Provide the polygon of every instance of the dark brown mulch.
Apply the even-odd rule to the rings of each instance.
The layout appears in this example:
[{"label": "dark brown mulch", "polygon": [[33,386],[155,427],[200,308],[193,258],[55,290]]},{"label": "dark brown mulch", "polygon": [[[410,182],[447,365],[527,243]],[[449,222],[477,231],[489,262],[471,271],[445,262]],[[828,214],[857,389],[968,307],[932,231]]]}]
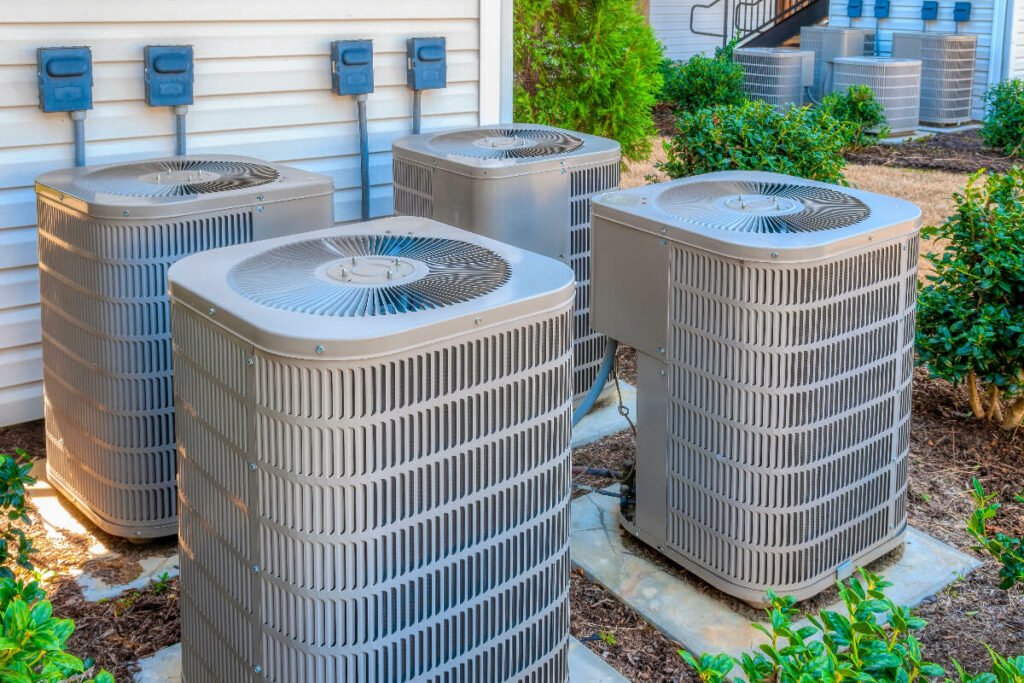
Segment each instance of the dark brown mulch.
[{"label": "dark brown mulch", "polygon": [[1004,172],[1016,164],[1024,166],[1024,159],[1007,157],[999,151],[987,148],[982,141],[976,129],[962,132],[937,134],[924,138],[899,144],[875,145],[847,154],[846,158],[852,163],[971,173],[983,168],[993,171]]},{"label": "dark brown mulch", "polygon": [[24,450],[29,457],[40,458],[45,456],[45,450],[46,446],[44,424],[41,419],[27,423],[0,428],[0,453],[14,454],[17,450]]},{"label": "dark brown mulch", "polygon": [[[1013,495],[1024,489],[1024,433],[1007,432],[996,425],[978,422],[966,416],[966,393],[942,381],[929,380],[922,370],[915,377],[914,414],[911,439],[911,480],[910,521],[913,526],[971,554],[972,541],[964,528],[972,507],[967,489],[971,476],[978,476],[988,490],[1000,493],[1004,504],[999,520],[999,529],[1016,537],[1024,534],[1024,505],[1013,503]],[[998,588],[998,563],[986,557],[984,565],[915,610],[929,622],[921,637],[926,656],[955,674],[951,660],[958,659],[968,670],[979,671],[989,668],[984,642],[1008,656],[1024,654],[1024,588],[1005,591]],[[671,682],[696,680],[677,660],[678,645],[646,626],[637,614],[581,575],[574,575],[572,587],[572,633],[632,680]],[[622,469],[624,461],[635,459],[635,443],[631,432],[625,431],[600,442],[574,451],[574,464]],[[638,541],[624,535],[628,548],[703,591],[718,592],[676,567]],[[620,377],[631,374],[636,354],[625,346],[619,351]],[[758,615],[755,610],[720,593],[716,596],[750,619]],[[803,607],[813,612],[834,600],[834,591],[805,602]],[[584,476],[576,480],[595,487],[607,486],[608,481]],[[899,551],[875,564],[877,569],[899,558]],[[595,637],[602,633],[614,635],[616,646]]]},{"label": "dark brown mulch", "polygon": [[153,654],[159,650],[180,641],[180,623],[178,579],[174,578],[159,586],[151,584],[149,588],[139,591],[131,591],[117,598],[101,603],[92,603],[85,601],[77,584],[71,580],[63,580],[50,595],[57,615],[75,620],[75,630],[67,644],[68,650],[78,655],[92,657],[97,668],[107,670],[119,681],[131,681],[139,659]]},{"label": "dark brown mulch", "polygon": [[671,137],[676,133],[676,106],[668,103],[659,103],[655,105],[652,113],[656,129],[659,135]]}]

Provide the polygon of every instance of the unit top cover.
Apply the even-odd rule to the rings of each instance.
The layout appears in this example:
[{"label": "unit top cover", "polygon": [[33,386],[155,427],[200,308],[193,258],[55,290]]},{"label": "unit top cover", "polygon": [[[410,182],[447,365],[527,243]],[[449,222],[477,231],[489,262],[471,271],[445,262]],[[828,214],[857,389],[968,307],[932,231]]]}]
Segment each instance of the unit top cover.
[{"label": "unit top cover", "polygon": [[846,57],[837,57],[834,61],[838,64],[857,64],[877,66],[877,65],[894,66],[921,66],[921,60],[917,59],[877,56],[850,56]]},{"label": "unit top cover", "polygon": [[37,193],[95,217],[140,219],[169,217],[202,212],[230,209],[333,193],[333,183],[329,177],[253,158],[221,155],[193,155],[64,169],[44,174],[35,180]]},{"label": "unit top cover", "polygon": [[485,329],[566,304],[574,295],[573,271],[561,262],[426,219],[411,217],[395,217],[202,252],[179,261],[169,271],[171,296],[265,350],[298,357],[356,358],[393,352],[476,330]]},{"label": "unit top cover", "polygon": [[459,129],[406,136],[395,140],[393,149],[403,157],[412,157],[421,163],[476,177],[503,177],[543,171],[571,165],[584,165],[618,159],[621,153],[619,144],[611,139],[535,124],[504,124],[493,126]]},{"label": "unit top cover", "polygon": [[918,230],[922,211],[915,205],[900,199],[774,173],[743,171],[713,173],[601,195],[594,199],[594,215],[671,240],[729,256],[759,260],[800,260],[818,258]]}]

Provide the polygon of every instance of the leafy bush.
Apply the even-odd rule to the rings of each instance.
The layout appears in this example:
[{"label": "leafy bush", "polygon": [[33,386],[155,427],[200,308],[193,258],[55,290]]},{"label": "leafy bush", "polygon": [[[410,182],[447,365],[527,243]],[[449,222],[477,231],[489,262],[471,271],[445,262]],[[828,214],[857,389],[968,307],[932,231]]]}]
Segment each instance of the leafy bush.
[{"label": "leafy bush", "polygon": [[29,474],[32,464],[25,452],[19,449],[14,456],[7,454],[0,454],[0,513],[5,519],[5,523],[0,529],[0,577],[11,579],[14,575],[10,563],[28,570],[33,568],[28,556],[32,551],[32,542],[26,535],[23,527],[29,524],[29,520],[26,511],[26,487],[36,482]]},{"label": "leafy bush", "polygon": [[[701,655],[699,659],[684,651],[679,653],[705,683],[732,683],[728,675],[738,663],[748,683],[782,683],[853,680],[883,683],[905,683],[936,678],[945,675],[942,667],[924,660],[920,645],[913,633],[924,627],[926,622],[886,597],[884,590],[892,584],[861,568],[859,577],[839,584],[839,593],[847,614],[824,610],[817,616],[801,614],[795,607],[795,600],[769,592],[769,627],[754,625],[770,639],[760,652],[743,655],[738,661],[726,655]],[[807,625],[798,626],[801,617],[806,617]]]},{"label": "leafy bush", "polygon": [[678,132],[671,142],[664,145],[669,159],[658,167],[674,179],[715,171],[734,170],[756,170],[783,173],[825,182],[842,183],[845,163],[842,152],[848,138],[847,126],[827,115],[814,112],[808,108],[793,108],[784,113],[777,112],[769,103],[749,100],[737,105],[720,106],[693,112],[682,112],[677,121]]},{"label": "leafy bush", "polygon": [[[1000,588],[1008,590],[1018,583],[1024,584],[1024,539],[1011,537],[1001,532],[991,533],[988,522],[996,517],[1001,505],[995,501],[995,494],[987,494],[976,477],[972,482],[971,490],[974,506],[974,510],[967,523],[967,529],[979,544],[975,549],[987,552],[1002,564],[1000,571]],[[1024,497],[1018,497],[1020,502],[1024,502]]]},{"label": "leafy bush", "polygon": [[718,48],[713,57],[697,55],[684,62],[665,60],[662,66],[664,82],[660,100],[674,104],[684,111],[695,111],[715,106],[740,104],[747,99],[744,90],[744,72],[741,66],[733,61],[732,54],[736,41],[732,41],[728,45]]},{"label": "leafy bush", "polygon": [[662,85],[661,73],[662,49],[633,0],[518,0],[515,4],[515,54],[516,74],[514,105],[516,120],[559,126],[612,138],[621,143],[625,158],[639,161],[649,156],[654,129],[652,110]]},{"label": "leafy bush", "polygon": [[960,683],[1024,683],[1024,656],[1009,658],[999,655],[986,645],[992,661],[992,672],[975,675],[968,674],[956,660],[952,660],[959,674]]},{"label": "leafy bush", "polygon": [[[1024,387],[1024,206],[1024,169],[1014,169],[1007,173],[983,177],[981,170],[971,177],[963,193],[955,193],[956,211],[940,227],[928,226],[922,232],[923,237],[942,240],[945,245],[941,254],[926,255],[936,271],[919,291],[917,343],[918,361],[928,367],[931,375],[958,384],[966,382],[974,417],[1001,422],[1005,428],[1015,428],[1024,420],[1024,397],[1019,397]],[[1001,398],[1019,396],[1004,416]],[[978,382],[988,387],[984,400]]]},{"label": "leafy bush", "polygon": [[[821,114],[829,116],[838,121],[848,124],[847,128],[848,138],[847,147],[855,149],[871,143],[875,138],[886,134],[884,109],[876,99],[870,87],[866,85],[853,85],[844,93],[832,93],[824,97],[817,111]],[[878,131],[872,134],[871,130]]]},{"label": "leafy bush", "polygon": [[1009,156],[1024,154],[1024,79],[1014,79],[995,84],[985,94],[987,110],[980,133],[987,144],[1000,149]]},{"label": "leafy bush", "polygon": [[[92,666],[64,651],[66,641],[74,630],[73,621],[52,617],[52,606],[37,582],[23,583],[10,578],[1,578],[0,583],[0,680],[6,683],[57,683],[84,672]],[[114,683],[114,678],[104,670],[91,680],[95,683]]]}]

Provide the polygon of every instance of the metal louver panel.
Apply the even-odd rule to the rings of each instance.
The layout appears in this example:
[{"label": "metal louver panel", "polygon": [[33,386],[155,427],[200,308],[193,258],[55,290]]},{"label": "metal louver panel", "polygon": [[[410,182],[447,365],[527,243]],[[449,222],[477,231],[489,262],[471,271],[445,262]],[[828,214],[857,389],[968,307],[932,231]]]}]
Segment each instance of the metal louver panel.
[{"label": "metal louver panel", "polygon": [[835,59],[833,92],[844,92],[852,85],[868,85],[884,110],[887,126],[892,133],[905,133],[914,131],[918,128],[921,99],[921,84],[922,64],[920,60],[879,57],[849,57]]},{"label": "metal louver panel", "polygon": [[815,26],[803,26],[800,32],[800,50],[814,52],[813,86],[811,92],[814,99],[819,100],[832,91],[834,60],[838,57],[867,56],[875,54],[875,30],[849,27]]},{"label": "metal louver panel", "polygon": [[871,214],[869,208],[858,199],[844,192],[811,185],[753,181],[711,181],[674,186],[658,194],[655,204],[665,213],[679,220],[696,223],[712,229],[753,233],[783,233],[806,232],[838,229],[863,221]]},{"label": "metal louver panel", "polygon": [[104,194],[132,197],[184,197],[253,188],[273,182],[281,176],[273,166],[241,161],[194,158],[181,158],[127,163],[101,168],[83,177],[81,181],[82,186]]},{"label": "metal louver panel", "polygon": [[168,223],[123,225],[93,221],[66,208],[42,200],[38,203],[40,280],[47,446],[47,475],[50,481],[81,507],[106,532],[129,537],[148,537],[174,534],[176,527],[175,462],[169,314],[166,286],[167,267],[191,252],[251,241],[252,217],[249,213],[223,214]]},{"label": "metal louver panel", "polygon": [[801,105],[805,97],[804,93],[806,81],[805,74],[808,62],[813,66],[814,52],[780,48],[737,48],[734,52],[734,61],[741,65],[744,71],[744,89],[749,97],[769,103],[781,111],[795,105]]},{"label": "metal louver panel", "polygon": [[[566,267],[551,263],[564,273],[558,307],[528,299],[515,302],[515,316],[497,317],[499,296],[484,296],[470,302],[491,326],[443,330],[436,339],[409,350],[359,357],[303,359],[275,352],[276,337],[264,336],[260,348],[239,336],[230,317],[219,321],[175,297],[172,308],[180,474],[183,680],[189,683],[334,683],[415,682],[436,683],[567,683],[572,337],[571,285]],[[523,264],[506,288],[531,277],[527,259],[499,249],[501,259]],[[209,306],[227,309],[238,295],[227,285],[210,294]],[[366,332],[341,320],[329,347]],[[424,327],[432,323],[427,315],[395,313]],[[288,312],[316,323],[318,314]],[[282,272],[265,260],[268,276]]]},{"label": "metal louver panel", "polygon": [[583,146],[583,141],[579,138],[555,129],[504,127],[502,128],[477,128],[434,135],[429,139],[429,144],[439,155],[451,155],[482,159],[502,160],[509,159],[524,159],[558,155],[573,151]]},{"label": "metal louver panel", "polygon": [[270,308],[328,316],[359,317],[407,313],[432,309],[470,300],[495,290],[509,279],[509,265],[505,260],[487,249],[462,241],[414,236],[384,235],[346,235],[338,237],[289,243],[254,256],[236,266],[229,275],[229,284],[242,295]]},{"label": "metal louver panel", "polygon": [[401,158],[396,155],[393,159],[393,178],[394,206],[396,215],[433,218],[433,169]]}]

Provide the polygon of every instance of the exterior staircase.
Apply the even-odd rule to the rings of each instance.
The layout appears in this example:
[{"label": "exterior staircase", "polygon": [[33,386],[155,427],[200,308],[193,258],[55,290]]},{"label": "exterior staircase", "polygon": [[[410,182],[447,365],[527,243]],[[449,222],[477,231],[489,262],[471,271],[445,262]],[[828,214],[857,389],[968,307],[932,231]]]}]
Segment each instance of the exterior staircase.
[{"label": "exterior staircase", "polygon": [[[694,5],[690,13],[690,31],[696,34],[721,38],[723,45],[735,36],[741,46],[777,46],[789,43],[798,36],[801,27],[819,23],[828,17],[829,0],[711,0],[707,3]],[[703,12],[713,13],[722,17],[722,33],[697,30],[695,20]]]}]

